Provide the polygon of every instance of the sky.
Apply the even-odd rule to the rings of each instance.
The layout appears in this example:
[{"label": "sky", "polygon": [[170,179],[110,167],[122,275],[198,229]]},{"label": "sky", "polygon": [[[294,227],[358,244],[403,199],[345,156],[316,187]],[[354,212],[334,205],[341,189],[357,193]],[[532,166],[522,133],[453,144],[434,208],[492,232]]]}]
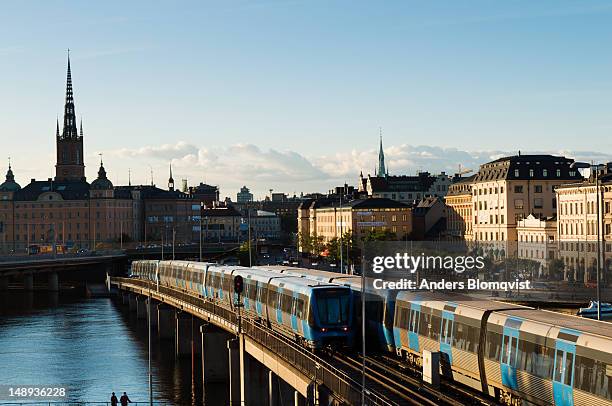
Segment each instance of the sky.
[{"label": "sky", "polygon": [[176,183],[185,178],[191,184],[202,182],[219,185],[222,196],[234,197],[240,186],[248,185],[260,199],[269,191],[292,193],[324,191],[343,183],[355,184],[360,171],[373,174],[381,128],[390,174],[400,175],[423,171],[452,173],[460,167],[477,170],[479,164],[506,154],[544,152],[597,161],[612,161],[612,1],[522,1],[295,1],[254,0],[250,1],[119,2],[3,1],[0,16],[0,171],[4,174],[10,155],[18,182],[26,185],[31,178],[45,179],[55,174],[55,120],[62,115],[65,91],[67,47],[70,51],[77,117],[83,117],[87,178],[94,180],[102,153],[108,176],[116,184],[126,184],[131,170],[133,184],[154,182],[165,187],[171,162]]}]

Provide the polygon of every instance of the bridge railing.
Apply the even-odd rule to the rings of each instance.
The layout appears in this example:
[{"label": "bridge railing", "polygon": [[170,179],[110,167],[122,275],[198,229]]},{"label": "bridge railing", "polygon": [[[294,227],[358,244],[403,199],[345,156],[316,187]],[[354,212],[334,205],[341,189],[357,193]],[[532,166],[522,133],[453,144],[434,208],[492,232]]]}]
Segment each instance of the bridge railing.
[{"label": "bridge railing", "polygon": [[[22,402],[0,402],[0,406],[67,406],[111,406],[111,402],[98,402],[76,401],[26,401]],[[174,404],[171,402],[153,402],[152,405],[155,406],[171,406]],[[131,402],[130,405],[136,406],[140,406],[151,405],[151,403],[147,402]]]},{"label": "bridge railing", "polygon": [[[284,336],[257,323],[253,320],[243,317],[241,325],[244,334],[265,347],[313,381],[321,383],[328,389],[346,400],[349,404],[361,404],[361,384],[341,370],[326,362],[320,357]],[[229,322],[237,328],[238,322],[238,317],[235,311],[210,301],[204,300],[181,291],[163,286],[159,286],[159,292],[200,308]],[[157,286],[144,280],[132,278],[113,278],[113,280],[138,286],[147,290],[156,291]],[[368,390],[365,397],[367,405],[375,405],[390,406],[394,404]]]}]

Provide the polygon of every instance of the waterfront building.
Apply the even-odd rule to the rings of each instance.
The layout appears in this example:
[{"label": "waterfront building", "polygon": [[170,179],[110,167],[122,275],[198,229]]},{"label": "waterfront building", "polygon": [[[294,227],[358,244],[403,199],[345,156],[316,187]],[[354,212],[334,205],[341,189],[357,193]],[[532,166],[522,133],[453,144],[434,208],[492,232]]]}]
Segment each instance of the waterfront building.
[{"label": "waterfront building", "polygon": [[237,194],[237,203],[245,203],[252,202],[253,200],[253,194],[252,194],[247,186],[243,186]]}]

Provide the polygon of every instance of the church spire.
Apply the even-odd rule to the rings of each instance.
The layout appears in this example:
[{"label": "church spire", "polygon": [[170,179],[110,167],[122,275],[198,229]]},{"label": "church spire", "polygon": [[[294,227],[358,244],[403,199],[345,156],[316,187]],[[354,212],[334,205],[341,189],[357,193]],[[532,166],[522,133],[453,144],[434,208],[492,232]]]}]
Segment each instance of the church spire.
[{"label": "church spire", "polygon": [[81,116],[80,125],[80,136],[83,137],[83,127],[82,118]]},{"label": "church spire", "polygon": [[72,81],[71,73],[70,56],[68,49],[67,77],[66,84],[66,89],[65,104],[63,129],[62,138],[67,139],[76,139],[78,136],[76,124],[76,119],[74,101]]},{"label": "church spire", "polygon": [[56,117],[56,137],[59,138],[60,136],[59,123],[59,119],[60,118]]},{"label": "church spire", "polygon": [[169,173],[168,188],[170,191],[174,191],[174,180],[172,174],[172,165],[170,162]]},{"label": "church spire", "polygon": [[381,177],[385,177],[388,175],[385,164],[385,160],[382,141],[382,128],[379,128],[379,135],[380,139],[379,152],[378,165],[378,169],[376,173],[377,176]]},{"label": "church spire", "polygon": [[59,130],[59,123],[57,119],[56,124],[56,147],[57,153],[56,174],[55,181],[80,181],[85,180],[85,169],[83,159],[83,136],[79,136],[75,111],[72,80],[70,55],[68,50],[65,103],[63,121],[63,128],[61,132]]}]

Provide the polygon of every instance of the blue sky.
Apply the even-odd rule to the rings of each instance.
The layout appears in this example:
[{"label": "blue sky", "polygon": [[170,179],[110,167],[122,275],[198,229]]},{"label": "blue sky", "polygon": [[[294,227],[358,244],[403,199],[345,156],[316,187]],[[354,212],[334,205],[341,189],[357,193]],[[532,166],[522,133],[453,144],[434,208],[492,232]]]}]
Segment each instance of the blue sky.
[{"label": "blue sky", "polygon": [[393,1],[379,2],[339,1],[254,1],[202,2],[77,2],[49,1],[3,2],[0,17],[0,150],[13,158],[16,175],[22,184],[32,179],[53,176],[55,118],[62,113],[65,83],[66,48],[71,48],[77,114],[84,120],[87,175],[92,180],[97,170],[98,153],[102,152],[112,182],[126,183],[128,168],[132,168],[134,183],[148,182],[151,167],[158,186],[166,183],[168,162],[174,161],[176,179],[219,184],[223,195],[233,195],[245,183],[261,196],[270,188],[284,192],[323,191],[344,180],[354,183],[359,171],[372,172],[376,157],[378,126],[382,127],[391,172],[396,174],[427,170],[452,170],[460,163],[472,168],[498,154],[533,151],[562,153],[586,159],[609,159],[612,152],[612,4],[608,1]]}]

